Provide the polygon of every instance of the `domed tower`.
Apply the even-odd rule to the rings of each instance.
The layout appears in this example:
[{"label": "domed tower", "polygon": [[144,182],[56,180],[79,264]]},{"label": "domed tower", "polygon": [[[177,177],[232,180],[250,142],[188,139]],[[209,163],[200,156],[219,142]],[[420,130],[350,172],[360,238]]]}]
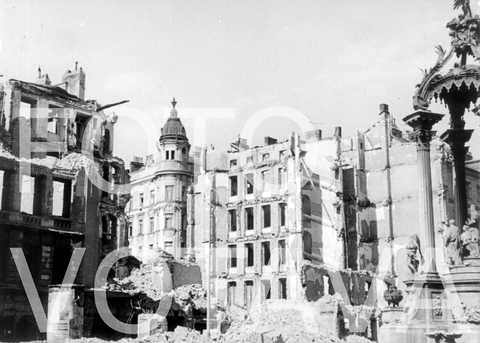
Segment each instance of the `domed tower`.
[{"label": "domed tower", "polygon": [[158,163],[158,167],[156,175],[156,183],[159,191],[160,201],[163,206],[159,207],[160,227],[162,232],[160,246],[165,250],[178,258],[185,254],[186,242],[186,234],[187,220],[186,213],[187,189],[192,184],[193,178],[193,164],[189,159],[190,144],[186,135],[186,131],[178,116],[176,108],[177,101],[173,97],[170,115],[162,129],[158,144],[159,155],[157,159]]}]

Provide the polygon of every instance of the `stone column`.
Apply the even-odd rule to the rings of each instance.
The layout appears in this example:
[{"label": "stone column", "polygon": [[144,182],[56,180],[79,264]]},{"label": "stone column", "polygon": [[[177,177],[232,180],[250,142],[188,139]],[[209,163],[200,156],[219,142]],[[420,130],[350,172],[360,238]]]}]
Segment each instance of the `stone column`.
[{"label": "stone column", "polygon": [[466,142],[470,140],[473,130],[465,130],[461,128],[459,129],[448,129],[441,137],[450,147],[454,159],[455,179],[455,213],[456,225],[460,228],[462,228],[466,221],[467,217],[467,202],[466,189],[465,166],[465,160],[468,149],[465,145]]},{"label": "stone column", "polygon": [[421,110],[415,112],[404,118],[405,122],[414,129],[414,133],[417,144],[417,160],[420,200],[419,208],[420,210],[421,224],[425,233],[426,245],[426,251],[425,256],[427,265],[426,270],[427,274],[437,274],[435,251],[435,236],[433,210],[432,189],[431,164],[430,155],[430,143],[434,132],[431,130],[433,125],[441,120],[444,115]]},{"label": "stone column", "polygon": [[193,186],[189,186],[187,190],[187,219],[186,238],[187,242],[186,243],[186,249],[187,247],[186,256],[187,260],[191,261],[195,261],[194,242],[194,236],[193,229],[195,224],[194,219],[194,215],[195,215],[194,211],[195,207],[194,200],[194,191]]}]

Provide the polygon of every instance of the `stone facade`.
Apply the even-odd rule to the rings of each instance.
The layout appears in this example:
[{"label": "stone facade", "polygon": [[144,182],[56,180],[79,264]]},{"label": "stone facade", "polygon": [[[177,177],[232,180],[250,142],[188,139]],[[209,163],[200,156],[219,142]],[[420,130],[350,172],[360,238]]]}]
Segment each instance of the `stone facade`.
[{"label": "stone facade", "polygon": [[[238,150],[228,152],[204,151],[203,163],[194,190],[194,221],[193,230],[196,259],[202,268],[203,282],[206,288],[210,268],[213,293],[217,300],[227,306],[237,306],[247,308],[254,302],[260,302],[266,299],[303,299],[309,297],[317,299],[322,295],[333,292],[328,271],[335,272],[346,268],[342,194],[343,190],[343,177],[341,166],[341,138],[339,127],[333,137],[322,138],[320,131],[308,133],[304,140],[296,135],[281,143],[267,136],[265,146],[250,148],[243,144],[238,144]],[[323,267],[304,271],[306,263]],[[317,279],[326,280],[326,286],[318,287]]]},{"label": "stone facade", "polygon": [[[62,281],[74,247],[85,247],[86,251],[76,281],[88,287],[93,287],[95,273],[102,258],[113,249],[124,244],[124,224],[123,209],[128,197],[118,195],[109,192],[109,187],[129,181],[122,161],[112,155],[113,131],[116,118],[105,114],[100,104],[94,100],[84,100],[85,72],[76,66],[74,71],[67,71],[60,86],[52,86],[48,76],[39,72],[37,83],[14,80],[9,80],[0,87],[0,187],[1,191],[0,224],[2,229],[0,233],[0,301],[1,305],[0,324],[0,339],[32,339],[41,337],[9,248],[18,247],[22,248],[45,311],[47,306],[48,286]],[[97,186],[102,178],[106,186],[101,189]]]},{"label": "stone facade", "polygon": [[190,158],[190,145],[184,128],[178,116],[174,99],[170,116],[162,129],[157,147],[158,151],[156,156],[149,156],[145,162],[133,163],[130,172],[132,188],[131,192],[132,198],[129,204],[127,213],[130,225],[128,235],[129,246],[133,255],[143,261],[153,258],[157,255],[158,249],[164,250],[179,258],[185,254],[187,217],[186,216],[186,205],[187,191],[193,180],[193,163]]}]

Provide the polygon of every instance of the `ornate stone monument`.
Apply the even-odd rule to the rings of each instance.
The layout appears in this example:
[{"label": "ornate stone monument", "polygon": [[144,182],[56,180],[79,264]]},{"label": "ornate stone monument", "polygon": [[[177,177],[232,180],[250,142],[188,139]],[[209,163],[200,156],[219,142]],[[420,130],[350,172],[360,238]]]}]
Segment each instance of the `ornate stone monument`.
[{"label": "ornate stone monument", "polygon": [[[446,50],[437,46],[438,60],[432,68],[425,71],[423,79],[417,86],[413,100],[414,113],[404,118],[405,122],[413,128],[417,144],[417,159],[420,193],[420,211],[421,225],[425,238],[425,263],[422,267],[423,272],[418,272],[419,263],[418,252],[421,247],[411,240],[407,247],[407,261],[413,276],[412,281],[406,281],[408,292],[403,311],[388,309],[383,313],[388,320],[380,329],[380,342],[480,342],[480,255],[478,218],[471,213],[469,218],[467,211],[465,172],[465,161],[468,148],[464,145],[470,140],[473,130],[465,130],[464,113],[478,101],[480,90],[480,16],[472,14],[468,0],[455,0],[454,9],[461,9],[462,13],[447,24],[451,38],[451,46]],[[443,231],[445,252],[450,269],[448,274],[440,276],[437,270],[435,251],[436,247],[432,203],[432,186],[430,164],[430,141],[435,132],[431,130],[444,115],[430,112],[429,105],[433,99],[438,100],[445,104],[449,112],[450,128],[440,136],[450,147],[455,169],[455,218],[444,225]],[[446,69],[449,62],[454,62],[450,69]],[[473,107],[472,111],[477,112],[479,107]],[[469,59],[473,59],[473,63],[468,65]]]}]

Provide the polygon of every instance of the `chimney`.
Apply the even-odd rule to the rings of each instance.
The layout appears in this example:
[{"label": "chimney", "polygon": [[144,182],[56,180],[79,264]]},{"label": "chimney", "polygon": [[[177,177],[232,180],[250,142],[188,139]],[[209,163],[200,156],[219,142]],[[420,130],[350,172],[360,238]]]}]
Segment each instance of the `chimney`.
[{"label": "chimney", "polygon": [[51,81],[49,78],[48,74],[42,74],[42,71],[40,67],[38,69],[38,74],[37,78],[36,83],[46,85],[51,85]]},{"label": "chimney", "polygon": [[386,114],[388,115],[389,113],[389,108],[388,104],[380,104],[379,106],[380,112],[379,114],[381,115],[385,113]]},{"label": "chimney", "polygon": [[341,138],[342,136],[342,127],[338,126],[334,128],[334,137],[336,137]]},{"label": "chimney", "polygon": [[278,141],[278,140],[272,137],[268,136],[267,136],[265,137],[264,138],[264,145],[272,145],[277,143]]},{"label": "chimney", "polygon": [[314,130],[308,131],[305,133],[306,138],[305,136],[307,142],[311,142],[320,141],[322,138],[322,130],[318,129]]},{"label": "chimney", "polygon": [[134,156],[133,159],[134,160],[130,162],[130,172],[134,172],[144,167],[144,165],[143,158],[138,156]]},{"label": "chimney", "polygon": [[86,77],[85,73],[82,68],[83,67],[78,68],[78,62],[75,62],[75,68],[73,71],[69,70],[63,75],[62,81],[65,85],[65,90],[69,93],[78,97],[83,100],[85,99],[85,83]]}]

